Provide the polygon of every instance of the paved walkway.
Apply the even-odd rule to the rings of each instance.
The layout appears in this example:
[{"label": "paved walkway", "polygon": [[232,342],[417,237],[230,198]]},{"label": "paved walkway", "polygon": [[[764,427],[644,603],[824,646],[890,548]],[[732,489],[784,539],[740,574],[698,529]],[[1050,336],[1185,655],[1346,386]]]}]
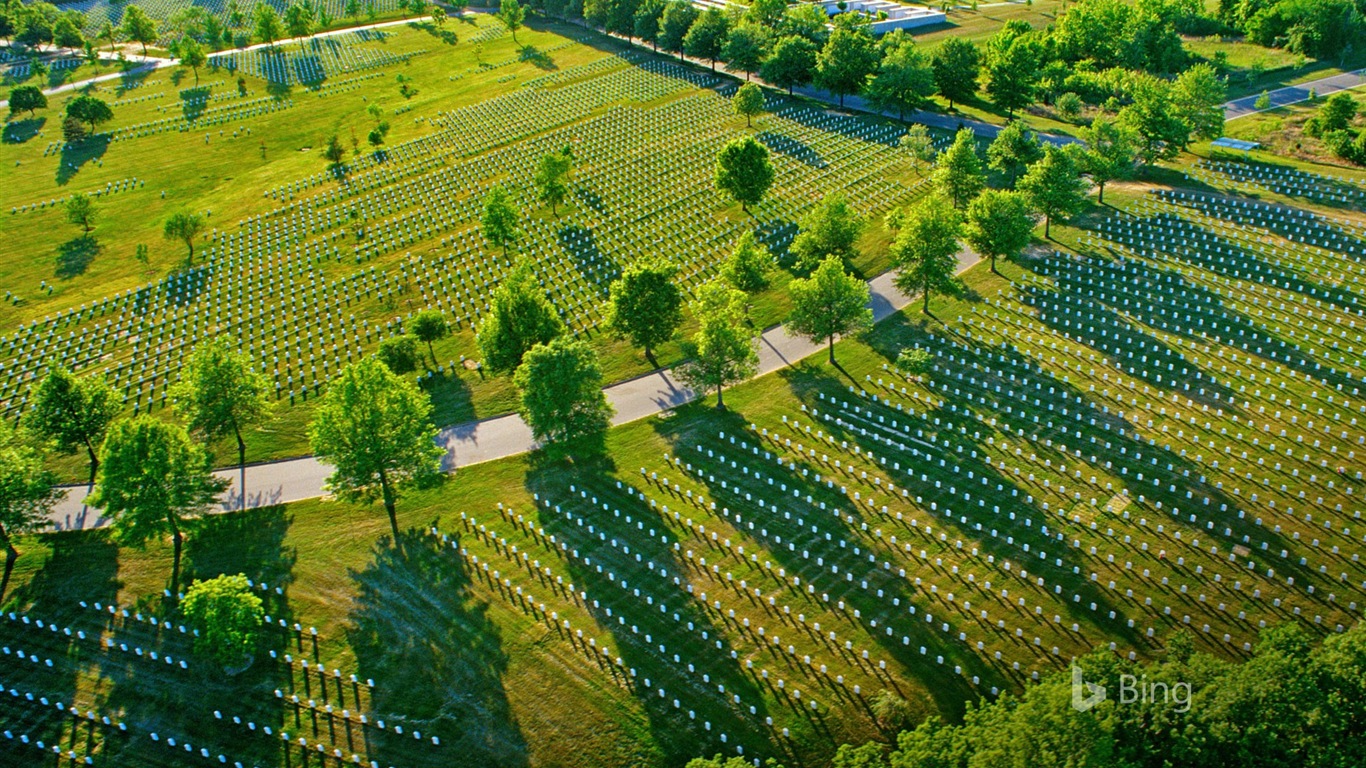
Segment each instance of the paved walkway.
[{"label": "paved walkway", "polygon": [[1283,87],[1267,93],[1271,104],[1265,109],[1257,109],[1255,103],[1261,94],[1247,96],[1227,102],[1224,106],[1226,120],[1232,120],[1268,110],[1286,106],[1308,100],[1310,89],[1319,97],[1358,87],[1366,83],[1366,69],[1360,69],[1355,71],[1322,78],[1301,84]]},{"label": "paved walkway", "polygon": [[[437,442],[447,450],[442,466],[449,470],[528,452],[536,446],[530,430],[520,416],[511,414],[475,422],[451,426],[439,430]],[[267,506],[321,496],[330,468],[313,457],[294,459],[246,467],[247,507]],[[612,385],[604,390],[608,400],[615,409],[614,426],[657,414],[695,399],[697,393],[676,381],[671,370],[665,369]],[[759,377],[794,364],[808,356],[825,352],[825,345],[787,334],[784,326],[776,326],[763,332],[759,341]],[[97,510],[82,504],[90,489],[86,485],[69,486],[67,498],[55,509],[51,519],[55,530],[98,528],[108,522]],[[869,281],[871,307],[875,321],[881,321],[909,304],[913,299],[893,287],[893,272],[884,273]],[[236,510],[240,504],[241,473],[235,468],[215,472],[232,483],[221,499],[222,511]],[[959,255],[958,273],[964,272],[981,259],[966,250]]]}]

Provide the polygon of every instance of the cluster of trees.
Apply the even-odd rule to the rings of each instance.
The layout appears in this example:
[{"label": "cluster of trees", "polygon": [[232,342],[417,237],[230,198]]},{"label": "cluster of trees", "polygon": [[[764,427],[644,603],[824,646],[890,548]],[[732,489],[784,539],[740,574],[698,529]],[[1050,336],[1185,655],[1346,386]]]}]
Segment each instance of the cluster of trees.
[{"label": "cluster of trees", "polygon": [[1304,129],[1307,134],[1321,139],[1336,156],[1366,166],[1366,130],[1357,130],[1353,124],[1360,110],[1357,101],[1347,92],[1343,91],[1327,98],[1314,115],[1306,121]]},{"label": "cluster of trees", "polygon": [[1362,41],[1366,39],[1366,5],[1354,0],[1219,0],[1218,19],[1236,30],[1245,34],[1249,40],[1264,46],[1282,47],[1295,53],[1322,59],[1345,61],[1352,60],[1361,54]]}]

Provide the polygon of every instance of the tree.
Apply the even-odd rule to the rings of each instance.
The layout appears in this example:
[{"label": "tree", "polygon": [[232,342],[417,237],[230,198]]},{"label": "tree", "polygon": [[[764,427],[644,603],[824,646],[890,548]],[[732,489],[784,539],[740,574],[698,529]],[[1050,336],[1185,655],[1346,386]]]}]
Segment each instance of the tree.
[{"label": "tree", "polygon": [[447,20],[447,14],[444,8],[438,5],[432,8],[431,15],[434,24],[439,28],[443,28]]},{"label": "tree", "polygon": [[660,34],[662,18],[666,7],[664,0],[643,0],[636,9],[633,21],[633,34],[643,41],[649,41],[654,49],[658,50],[658,39]]},{"label": "tree", "polygon": [[[84,48],[86,43],[79,24],[69,15],[63,14],[57,21],[53,27],[53,41],[56,46],[78,50]],[[79,20],[82,24],[84,20],[83,15],[77,14]]]},{"label": "tree", "polygon": [[115,537],[120,543],[139,546],[170,533],[173,544],[173,564],[170,593],[178,596],[180,563],[186,529],[190,522],[204,513],[227,486],[227,481],[216,477],[210,471],[208,454],[182,427],[147,415],[115,423],[110,429],[102,450],[103,459],[89,503],[111,517]]},{"label": "tree", "polygon": [[789,334],[807,337],[815,342],[827,341],[830,364],[835,365],[834,342],[836,336],[860,333],[871,327],[873,319],[869,306],[869,288],[865,282],[846,272],[842,259],[833,255],[825,258],[809,278],[797,278],[791,281],[788,288],[792,306],[786,325]]},{"label": "tree", "polygon": [[1223,105],[1227,95],[1225,85],[1211,65],[1202,63],[1189,68],[1176,78],[1171,87],[1173,105],[1193,136],[1207,140],[1221,137],[1224,129],[1224,112]]},{"label": "tree", "polygon": [[92,229],[97,213],[93,199],[85,193],[74,193],[66,200],[64,207],[67,220],[71,223],[82,227],[84,233],[89,233]]},{"label": "tree", "polygon": [[194,84],[199,86],[199,70],[209,59],[208,55],[204,53],[204,46],[200,45],[198,40],[188,37],[180,42],[180,64],[194,70]]},{"label": "tree", "polygon": [[858,255],[857,242],[866,223],[841,194],[831,194],[802,218],[799,231],[789,248],[794,257],[794,265],[799,271],[810,272],[826,259],[832,256],[839,258],[842,262],[851,262]]},{"label": "tree", "polygon": [[964,237],[970,247],[979,254],[989,258],[991,271],[995,274],[997,258],[1015,259],[1029,245],[1034,222],[1028,199],[1021,193],[1005,191],[987,190],[970,203],[967,210]]},{"label": "tree", "polygon": [[757,241],[752,230],[747,229],[742,235],[735,248],[721,268],[721,277],[728,284],[747,293],[754,293],[766,287],[768,283],[768,273],[772,271],[776,265],[773,257],[765,245]]},{"label": "tree", "polygon": [[82,95],[71,100],[67,105],[66,114],[71,117],[89,126],[89,130],[93,133],[98,125],[112,119],[113,113],[108,103],[96,97],[86,95]]},{"label": "tree", "polygon": [[562,336],[545,343],[538,344],[528,351],[522,364],[515,372],[513,380],[520,393],[519,412],[530,428],[536,440],[543,443],[558,443],[578,440],[605,432],[609,425],[613,412],[602,391],[602,375],[595,352],[586,342]]},{"label": "tree", "polygon": [[244,429],[262,422],[270,414],[266,378],[254,367],[250,358],[237,350],[237,346],[229,337],[221,336],[196,347],[186,359],[182,368],[180,381],[170,390],[177,409],[185,418],[188,429],[209,443],[231,436],[236,440],[238,454],[241,508],[245,509],[245,472],[246,446],[242,433]]},{"label": "tree", "polygon": [[950,147],[939,155],[932,178],[936,188],[952,202],[955,208],[963,209],[985,186],[985,179],[980,158],[977,153],[975,136],[971,129],[963,128],[958,131]]},{"label": "tree", "polygon": [[749,5],[744,17],[748,22],[766,27],[771,29],[776,27],[780,24],[787,9],[787,0],[756,0]]},{"label": "tree", "polygon": [[678,54],[681,62],[683,59],[686,36],[699,15],[698,9],[686,0],[669,0],[662,14],[658,41],[659,47]]},{"label": "tree", "polygon": [[747,83],[739,88],[732,100],[735,112],[746,117],[748,127],[752,127],[752,117],[763,113],[765,106],[765,98],[760,87],[752,83]]},{"label": "tree", "polygon": [[[381,120],[367,133],[367,140],[370,145],[375,148],[377,157],[379,154],[379,149],[384,143],[391,126],[387,121]],[[370,106],[378,106],[373,104]]]},{"label": "tree", "polygon": [[378,346],[375,355],[389,370],[398,375],[409,374],[416,370],[420,362],[416,339],[410,335],[405,334],[384,338]]},{"label": "tree", "polygon": [[1015,111],[1032,103],[1041,61],[1039,46],[1027,33],[1021,33],[1009,24],[988,41],[986,63],[987,80],[986,91],[998,107],[1005,110],[1009,118]]},{"label": "tree", "polygon": [[751,137],[745,136],[728,143],[719,153],[715,169],[715,182],[718,188],[742,204],[742,209],[748,212],[748,206],[759,202],[767,192],[774,178],[774,171],[770,162],[768,149]]},{"label": "tree", "polygon": [[761,65],[760,74],[764,80],[776,87],[787,89],[790,96],[794,87],[806,85],[812,82],[815,72],[818,50],[816,44],[806,38],[798,36],[787,36],[779,39]]},{"label": "tree", "polygon": [[332,167],[339,167],[343,164],[346,155],[346,151],[339,139],[335,133],[330,136],[323,155]]},{"label": "tree", "polygon": [[403,488],[426,482],[438,475],[443,450],[435,444],[436,429],[430,420],[431,402],[413,383],[397,375],[372,356],[346,366],[329,386],[309,428],[310,445],[319,459],[335,467],[326,486],[341,499],[368,504],[381,499],[389,518],[395,545],[399,539],[395,504]]},{"label": "tree", "polygon": [[311,6],[293,2],[285,10],[283,20],[288,36],[295,39],[304,38],[312,32],[314,24],[314,14]]},{"label": "tree", "polygon": [[[1358,106],[1356,102],[1349,93],[1342,91],[1330,97],[1318,108],[1317,112],[1306,124],[1306,131],[1312,135],[1320,135],[1331,131],[1348,129],[1357,112]],[[13,101],[10,108],[13,112]]]},{"label": "tree", "polygon": [[838,97],[842,108],[845,96],[859,93],[865,85],[868,78],[878,67],[878,53],[875,44],[866,32],[838,25],[817,56],[815,79],[817,85]]},{"label": "tree", "polygon": [[912,124],[898,142],[899,148],[910,157],[916,174],[921,176],[921,165],[932,162],[937,154],[933,141],[926,126],[922,124]]},{"label": "tree", "polygon": [[1133,130],[1107,117],[1101,116],[1095,119],[1090,126],[1082,128],[1079,133],[1086,146],[1085,152],[1082,156],[1082,167],[1098,185],[1098,202],[1103,202],[1104,187],[1108,181],[1131,177],[1137,157],[1137,137]]},{"label": "tree", "polygon": [[901,228],[890,248],[891,261],[898,271],[894,279],[894,285],[906,294],[921,293],[923,311],[929,315],[929,299],[932,292],[956,293],[959,285],[955,275],[962,225],[961,215],[945,197],[937,193],[926,197],[903,217]]},{"label": "tree", "polygon": [[506,258],[508,246],[516,241],[520,235],[518,224],[519,215],[516,207],[504,187],[497,185],[486,194],[481,222],[482,233],[490,245],[501,248]]},{"label": "tree", "polygon": [[498,18],[512,35],[513,41],[517,44],[516,35],[517,30],[521,28],[525,17],[525,11],[517,0],[500,0]]},{"label": "tree", "polygon": [[1147,164],[1174,158],[1190,143],[1191,127],[1182,119],[1173,100],[1171,85],[1160,79],[1144,75],[1134,76],[1131,86],[1131,103],[1120,111],[1117,119],[1120,125],[1133,131],[1139,139],[1137,148],[1139,157]]},{"label": "tree", "polygon": [[409,324],[410,331],[417,340],[427,344],[434,365],[439,365],[434,350],[434,342],[448,336],[450,332],[449,326],[440,310],[434,309],[427,309],[419,312],[415,315]]},{"label": "tree", "polygon": [[703,11],[692,24],[684,38],[683,43],[684,52],[691,57],[709,59],[713,72],[717,60],[721,55],[729,30],[729,20],[721,10],[713,7]]},{"label": "tree", "polygon": [[0,603],[4,600],[14,563],[20,554],[13,544],[13,535],[34,531],[46,525],[54,505],[65,496],[65,492],[56,488],[57,476],[44,468],[41,456],[7,421],[0,421],[0,545],[4,546],[6,558],[3,580],[0,580]]},{"label": "tree", "polygon": [[277,11],[269,3],[258,2],[253,11],[253,15],[256,38],[269,46],[273,47],[276,40],[280,39],[285,33],[283,24]]},{"label": "tree", "polygon": [[552,204],[552,214],[558,217],[557,208],[568,196],[569,191],[568,180],[572,167],[573,157],[566,149],[559,152],[548,153],[542,157],[535,178],[535,183],[539,191],[540,202]]},{"label": "tree", "polygon": [[676,370],[679,379],[696,390],[716,389],[717,407],[724,408],[723,387],[747,379],[757,370],[758,360],[756,345],[757,332],[751,325],[747,314],[745,293],[714,279],[698,288],[692,310],[700,326],[685,348],[691,359]]},{"label": "tree", "polygon": [[746,74],[746,81],[750,80],[751,74],[759,69],[769,44],[771,35],[766,28],[750,23],[742,23],[729,31],[720,57],[727,63],[727,70],[742,71]]},{"label": "tree", "polygon": [[1007,174],[1009,179],[1008,186],[1013,189],[1020,172],[1043,157],[1043,148],[1037,136],[1019,121],[1012,121],[999,131],[996,137],[989,146],[987,152],[989,167]]},{"label": "tree", "polygon": [[32,397],[35,405],[27,416],[29,429],[37,436],[52,442],[59,453],[70,455],[85,447],[89,457],[91,482],[94,481],[100,462],[97,452],[110,422],[119,409],[115,394],[102,377],[94,376],[79,379],[65,368],[54,368],[39,385]]},{"label": "tree", "polygon": [[932,56],[932,65],[936,88],[948,101],[951,110],[955,102],[964,102],[973,97],[977,90],[981,67],[981,54],[975,44],[968,40],[958,37],[950,37],[944,41]]},{"label": "tree", "polygon": [[510,373],[520,365],[526,352],[538,343],[547,343],[564,332],[564,325],[527,263],[521,263],[507,276],[493,293],[490,309],[477,331],[476,342],[484,363],[495,374]]},{"label": "tree", "polygon": [[130,41],[140,43],[142,47],[142,55],[146,55],[146,47],[148,43],[154,43],[157,39],[157,25],[139,5],[128,4],[124,9],[120,30],[123,37]]},{"label": "tree", "polygon": [[653,352],[656,347],[672,338],[683,321],[682,309],[683,294],[674,281],[678,270],[675,266],[661,258],[643,257],[631,263],[611,285],[607,321],[608,326],[634,346],[642,348],[647,358],[657,367]]},{"label": "tree", "polygon": [[206,220],[202,214],[191,213],[187,211],[180,211],[171,215],[166,221],[163,227],[163,236],[168,240],[177,240],[186,244],[188,251],[187,261],[193,264],[194,248],[194,241],[206,226]]},{"label": "tree", "polygon": [[106,21],[100,29],[97,39],[105,41],[109,44],[111,55],[116,51],[114,45],[117,39],[117,33],[111,21]]},{"label": "tree", "polygon": [[353,20],[353,21],[359,17],[362,9],[359,0],[346,0],[343,12],[347,17]]},{"label": "tree", "polygon": [[935,86],[933,69],[928,58],[918,49],[910,38],[905,38],[885,55],[866,88],[868,100],[880,111],[895,110],[899,120],[904,120],[907,112],[923,108],[934,91]]},{"label": "tree", "polygon": [[1045,152],[1044,158],[1033,166],[1019,183],[1020,190],[1029,198],[1032,207],[1045,215],[1045,238],[1050,236],[1049,227],[1054,218],[1065,219],[1081,209],[1085,204],[1086,186],[1080,175],[1073,153],[1050,145]]},{"label": "tree", "polygon": [[264,609],[261,599],[251,591],[247,577],[243,574],[231,575],[224,574],[214,578],[197,581],[188,588],[181,609],[188,625],[196,631],[194,642],[195,652],[207,657],[222,667],[240,663],[250,656],[263,621]]}]

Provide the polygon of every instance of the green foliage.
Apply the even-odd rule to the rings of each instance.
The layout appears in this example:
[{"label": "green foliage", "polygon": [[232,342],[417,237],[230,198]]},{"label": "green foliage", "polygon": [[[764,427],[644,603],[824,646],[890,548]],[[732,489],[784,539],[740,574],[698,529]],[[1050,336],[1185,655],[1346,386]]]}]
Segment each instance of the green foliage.
[{"label": "green foliage", "polygon": [[746,117],[747,126],[752,126],[752,117],[763,113],[765,106],[765,100],[761,87],[752,83],[747,83],[739,88],[732,100],[735,112]]},{"label": "green foliage", "polygon": [[1081,114],[1083,106],[1083,101],[1079,95],[1073,92],[1069,91],[1059,95],[1055,102],[1055,107],[1059,115],[1066,120],[1075,121]]},{"label": "green foliage", "polygon": [[1098,186],[1098,202],[1103,202],[1104,186],[1109,181],[1128,178],[1132,175],[1137,157],[1138,137],[1132,129],[1107,117],[1102,116],[1095,119],[1090,126],[1081,128],[1080,136],[1085,143],[1086,150],[1081,157],[1082,170],[1090,175]]},{"label": "green foliage", "polygon": [[869,742],[862,745],[856,746],[849,744],[844,744],[839,747],[831,762],[831,768],[888,768],[889,765],[885,747],[878,742]]},{"label": "green foliage", "polygon": [[897,369],[908,375],[915,376],[922,376],[932,369],[933,356],[928,350],[921,348],[908,348],[900,351],[895,362]]},{"label": "green foliage", "polygon": [[610,286],[610,298],[606,319],[608,326],[635,346],[643,349],[647,357],[651,357],[653,349],[672,338],[682,323],[683,294],[674,281],[678,268],[661,258],[645,256],[632,262]]},{"label": "green foliage", "polygon": [[1049,227],[1054,219],[1066,219],[1084,207],[1086,187],[1074,158],[1074,153],[1050,145],[1045,152],[1044,158],[1034,165],[1020,182],[1019,188],[1028,198],[1032,207],[1045,216],[1045,238],[1050,235]]},{"label": "green foliage", "polygon": [[1254,109],[1259,110],[1268,110],[1271,106],[1271,99],[1268,90],[1263,90],[1254,102]]},{"label": "green foliage", "polygon": [[564,332],[564,326],[558,314],[547,298],[528,265],[524,263],[519,265],[507,276],[493,293],[490,309],[478,329],[476,340],[484,364],[495,374],[510,373],[520,364],[525,353],[538,343],[547,343]]},{"label": "green foliage", "polygon": [[345,159],[346,150],[335,133],[330,136],[323,153],[324,158],[334,167],[342,165]]},{"label": "green foliage", "polygon": [[691,308],[700,326],[686,347],[690,360],[676,369],[676,374],[684,383],[698,391],[717,390],[717,408],[724,408],[723,387],[745,380],[757,370],[758,362],[756,343],[758,331],[749,324],[746,293],[713,279],[697,289]]},{"label": "green foliage", "polygon": [[46,97],[38,87],[33,85],[22,85],[11,89],[8,99],[9,111],[12,116],[25,110],[32,115],[39,109],[44,109],[48,107],[48,101]]},{"label": "green foliage", "polygon": [[911,160],[916,174],[920,176],[922,165],[933,161],[937,153],[933,140],[927,128],[922,124],[916,123],[909,126],[906,132],[898,142],[898,146]]},{"label": "green foliage", "polygon": [[68,222],[82,227],[83,232],[88,233],[92,230],[97,213],[93,198],[86,194],[77,192],[70,195],[64,204],[64,212]]},{"label": "green foliage", "polygon": [[401,489],[430,480],[437,475],[443,450],[434,443],[436,430],[431,421],[431,402],[413,383],[392,372],[379,359],[370,356],[345,367],[330,384],[308,430],[311,446],[318,459],[335,467],[326,486],[341,499],[366,503],[382,500],[390,520],[395,543],[399,536],[395,508]]},{"label": "green foliage", "polygon": [[975,135],[971,129],[963,128],[958,131],[951,146],[939,155],[932,178],[936,189],[950,200],[955,208],[962,209],[985,188],[986,183],[981,160],[977,152]]},{"label": "green foliage", "polygon": [[1317,113],[1306,122],[1305,131],[1312,136],[1318,136],[1330,131],[1347,130],[1358,111],[1358,105],[1354,98],[1347,92],[1343,91],[1335,94],[1324,101],[1322,105],[1318,108]]},{"label": "green foliage", "polygon": [[264,615],[264,607],[260,598],[252,593],[245,574],[225,575],[198,581],[188,588],[181,609],[189,627],[197,631],[194,641],[195,652],[208,658],[221,667],[239,664],[249,657],[255,646]]},{"label": "green foliage", "polygon": [[851,263],[858,254],[856,245],[865,223],[843,195],[833,194],[824,199],[821,204],[804,215],[800,223],[800,228],[789,249],[794,258],[794,268],[801,272],[810,272],[829,257],[834,256],[842,261]]},{"label": "green foliage", "polygon": [[1210,64],[1198,64],[1184,71],[1171,85],[1172,103],[1181,119],[1193,136],[1208,140],[1220,137],[1224,129],[1224,115],[1223,104],[1226,99],[1226,87]]},{"label": "green foliage", "polygon": [[836,336],[861,333],[872,326],[872,312],[868,305],[870,292],[866,283],[845,271],[843,260],[838,255],[826,256],[809,278],[797,278],[791,281],[788,287],[792,308],[786,323],[787,333],[806,337],[817,342],[824,340],[827,344],[830,363],[835,364],[834,343]]},{"label": "green foliage", "polygon": [[91,132],[95,131],[99,124],[109,121],[113,118],[112,110],[108,103],[96,97],[87,95],[81,95],[67,102],[66,115],[80,121],[88,126]]},{"label": "green foliage", "polygon": [[769,45],[771,35],[766,28],[750,23],[742,23],[729,31],[720,56],[726,63],[729,70],[746,72],[747,81],[750,74],[759,69]]},{"label": "green foliage", "polygon": [[520,236],[518,225],[519,217],[517,207],[504,187],[498,186],[490,190],[485,197],[481,225],[483,235],[490,245],[501,248],[505,256],[509,245],[513,244]]},{"label": "green foliage", "polygon": [[867,99],[879,110],[895,110],[899,119],[904,120],[906,112],[923,108],[934,91],[934,72],[930,61],[915,45],[912,39],[906,38],[887,52],[866,87]]},{"label": "green foliage", "polygon": [[771,28],[775,28],[781,23],[788,6],[786,0],[756,0],[751,2],[745,14],[746,19],[750,22]]},{"label": "green foliage", "polygon": [[394,374],[402,375],[412,373],[417,369],[421,362],[417,347],[417,341],[413,336],[405,334],[385,338],[379,343],[375,355]]},{"label": "green foliage", "polygon": [[542,157],[534,181],[537,187],[540,202],[552,204],[552,214],[557,216],[558,205],[563,203],[569,194],[569,177],[572,169],[573,157],[567,149],[558,152],[548,153]]},{"label": "green foliage", "polygon": [[179,211],[171,215],[163,225],[163,236],[168,240],[177,240],[187,245],[188,253],[187,259],[192,263],[194,255],[194,241],[207,225],[204,215],[185,211]]},{"label": "green foliage", "polygon": [[879,59],[877,48],[870,35],[865,30],[856,30],[838,25],[817,55],[815,81],[818,86],[837,96],[842,108],[845,96],[859,93],[864,87],[869,76],[878,69]]},{"label": "green foliage", "polygon": [[84,17],[78,13],[74,20],[69,14],[63,14],[53,27],[53,41],[56,46],[75,49],[81,49],[85,47],[85,39],[80,29],[84,22]]},{"label": "green foliage", "polygon": [[133,4],[128,4],[124,9],[120,28],[120,32],[125,39],[142,44],[142,53],[146,55],[146,47],[148,43],[154,43],[157,39],[157,25],[140,6]]},{"label": "green foliage", "polygon": [[[0,544],[13,556],[12,535],[37,530],[47,524],[49,515],[56,503],[65,496],[65,492],[55,487],[57,483],[56,475],[44,468],[42,458],[38,451],[7,421],[0,421]],[[4,591],[0,590],[0,601]]]},{"label": "green foliage", "polygon": [[313,29],[314,19],[311,6],[306,7],[298,2],[292,2],[285,10],[283,20],[288,35],[293,38],[302,38],[308,36]]},{"label": "green foliage", "polygon": [[78,378],[67,369],[58,367],[52,370],[41,382],[31,396],[33,403],[32,409],[26,416],[27,427],[36,435],[51,442],[60,453],[71,454],[82,448],[88,452],[93,480],[99,463],[98,450],[109,424],[119,410],[118,398],[102,377],[95,375]]},{"label": "green foliage", "polygon": [[694,23],[700,14],[696,7],[686,0],[669,0],[662,15],[658,40],[658,45],[668,51],[677,53],[682,57],[685,45],[684,41]]},{"label": "green foliage", "polygon": [[666,6],[664,0],[643,0],[637,8],[633,21],[633,32],[636,37],[656,45],[661,27],[662,17]]},{"label": "green foliage", "polygon": [[761,67],[761,77],[773,86],[787,89],[790,95],[796,86],[806,85],[812,82],[815,73],[818,49],[815,43],[806,38],[794,35],[780,38],[775,44]]},{"label": "green foliage", "polygon": [[1273,2],[1239,2],[1225,16],[1226,20],[1246,33],[1251,41],[1264,46],[1283,46],[1291,52],[1320,59],[1347,59],[1358,53],[1361,41],[1366,38],[1366,26],[1360,6],[1349,0],[1277,0]]},{"label": "green foliage", "polygon": [[181,372],[181,381],[170,390],[178,411],[184,416],[188,429],[211,442],[230,436],[235,437],[239,452],[239,464],[245,464],[245,442],[242,435],[244,429],[262,422],[269,415],[270,403],[267,396],[267,380],[255,367],[249,357],[238,350],[233,340],[226,336],[219,336],[196,347],[186,359]]},{"label": "green foliage", "polygon": [[728,285],[748,293],[754,293],[766,288],[769,282],[768,275],[776,266],[775,260],[765,245],[757,241],[753,231],[747,229],[742,235],[735,248],[721,267],[721,277]]},{"label": "green foliage", "polygon": [[992,190],[986,190],[968,205],[964,238],[972,249],[980,255],[989,258],[992,272],[996,272],[996,260],[1000,258],[1013,259],[1018,257],[1030,243],[1034,221],[1029,203],[1023,193]]},{"label": "green foliage", "polygon": [[1011,116],[1017,110],[1032,103],[1042,61],[1042,54],[1038,42],[1030,32],[1017,29],[1013,23],[1008,25],[989,40],[986,53],[987,92],[997,106]]},{"label": "green foliage", "polygon": [[999,131],[996,137],[989,146],[987,152],[990,167],[1007,174],[1010,187],[1014,187],[1020,171],[1038,161],[1043,155],[1043,148],[1036,134],[1019,121],[1012,121]]},{"label": "green foliage", "polygon": [[890,255],[897,272],[894,278],[894,286],[909,295],[919,291],[922,295],[922,308],[928,314],[929,299],[933,292],[956,293],[960,288],[955,276],[962,226],[962,217],[948,199],[937,193],[925,197],[902,217],[901,228],[890,248]]},{"label": "green foliage", "polygon": [[1190,143],[1191,128],[1181,117],[1173,97],[1173,87],[1164,81],[1147,75],[1135,77],[1131,91],[1132,102],[1121,110],[1118,116],[1118,124],[1132,131],[1140,139],[1136,150],[1144,163],[1151,165],[1159,161],[1172,159]]},{"label": "green foliage", "polygon": [[444,316],[439,309],[430,308],[418,312],[408,323],[409,329],[414,338],[428,345],[430,354],[434,365],[439,365],[434,352],[434,342],[447,337],[451,332]]},{"label": "green foliage", "polygon": [[716,61],[721,55],[729,29],[729,19],[719,8],[707,8],[697,18],[688,30],[683,41],[683,50],[687,55],[710,60],[713,70]]},{"label": "green foliage", "polygon": [[602,391],[602,376],[595,351],[585,342],[561,336],[545,344],[538,344],[528,352],[523,363],[514,374],[513,380],[520,393],[519,412],[540,443],[574,442],[603,434],[609,426],[613,411]]},{"label": "green foliage", "polygon": [[510,32],[515,44],[516,40],[516,32],[522,27],[525,17],[525,11],[517,0],[500,0],[498,18]]},{"label": "green foliage", "polygon": [[259,3],[254,6],[253,14],[254,32],[256,39],[263,43],[273,46],[274,42],[285,35],[285,30],[278,12],[270,5],[266,3]]},{"label": "green foliage", "polygon": [[749,206],[758,203],[767,192],[774,178],[774,171],[770,161],[768,149],[749,135],[733,140],[723,147],[718,156],[715,171],[715,183],[718,188],[742,204],[742,208],[747,211]]}]

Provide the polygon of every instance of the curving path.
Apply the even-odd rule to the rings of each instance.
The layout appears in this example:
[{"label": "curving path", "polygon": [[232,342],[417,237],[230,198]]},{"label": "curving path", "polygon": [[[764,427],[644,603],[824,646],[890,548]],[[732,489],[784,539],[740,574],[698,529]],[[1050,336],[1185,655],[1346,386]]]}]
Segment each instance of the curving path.
[{"label": "curving path", "polygon": [[1224,103],[1225,120],[1232,120],[1261,112],[1286,106],[1308,100],[1311,89],[1319,97],[1358,87],[1366,83],[1366,68],[1354,71],[1326,77],[1300,84],[1282,87],[1268,92],[1270,104],[1266,109],[1257,109],[1255,103],[1261,94],[1250,95]]},{"label": "curving path", "polygon": [[[520,416],[513,414],[441,428],[436,441],[446,450],[443,467],[446,471],[532,451],[536,446],[530,430]],[[311,456],[248,466],[245,470],[246,507],[266,506],[322,496],[331,468]],[[664,369],[609,386],[603,390],[615,411],[614,426],[654,415],[695,399],[697,394],[674,379],[671,369]],[[756,377],[768,374],[825,350],[825,345],[789,335],[781,324],[765,331],[759,339],[759,366]],[[86,485],[67,486],[67,498],[58,505],[50,519],[54,530],[73,530],[100,527],[108,522],[97,509],[82,504],[90,488]],[[869,280],[870,305],[875,321],[881,321],[909,304],[914,299],[895,288],[891,271]],[[219,470],[215,473],[232,483],[219,502],[223,512],[240,508],[242,477],[237,468]],[[959,275],[981,259],[966,250],[958,255]]]}]

